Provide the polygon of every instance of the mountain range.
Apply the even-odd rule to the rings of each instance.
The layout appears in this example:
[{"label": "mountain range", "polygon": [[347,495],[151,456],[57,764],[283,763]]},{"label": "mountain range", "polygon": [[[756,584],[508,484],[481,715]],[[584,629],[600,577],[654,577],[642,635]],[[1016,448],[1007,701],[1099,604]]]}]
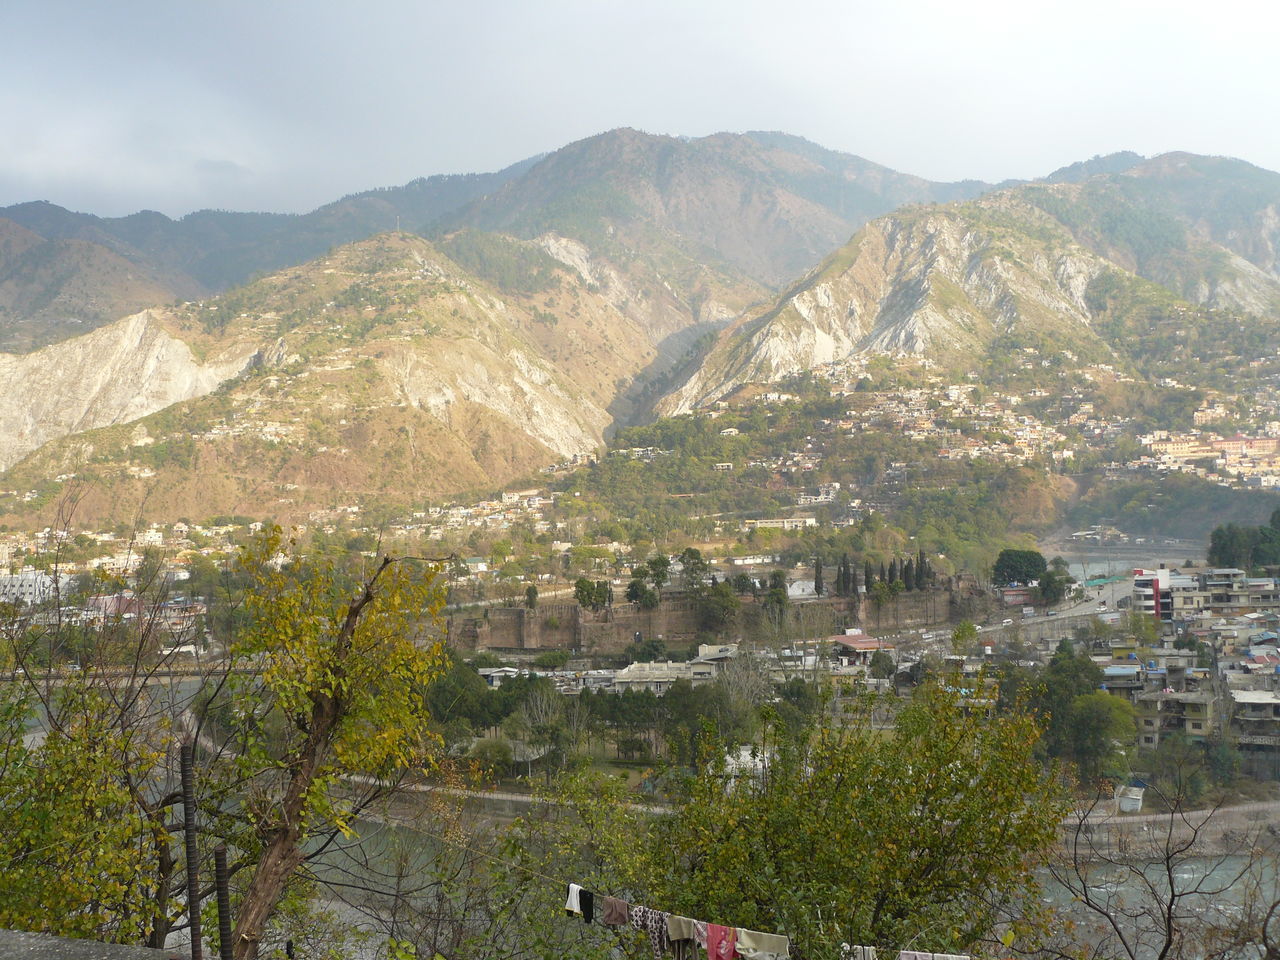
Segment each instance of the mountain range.
[{"label": "mountain range", "polygon": [[746,383],[772,381],[856,354],[911,354],[970,371],[1012,346],[1130,365],[1142,348],[1136,315],[1177,308],[1228,310],[1263,319],[1280,316],[1280,176],[1238,160],[1172,153],[1148,159],[1129,152],[1085,160],[1028,183],[932,183],[780,133],[723,134],[690,140],[617,129],[491,174],[429,178],[348,197],[302,216],[202,211],[174,221],[154,212],[107,220],[36,202],[0,209],[0,345],[0,381],[18,401],[0,420],[0,463],[11,487],[37,490],[36,506],[54,497],[57,477],[94,476],[81,508],[91,516],[117,519],[144,499],[157,515],[223,512],[297,514],[338,500],[389,500],[400,504],[508,482],[550,462],[593,450],[615,426],[712,402]]}]

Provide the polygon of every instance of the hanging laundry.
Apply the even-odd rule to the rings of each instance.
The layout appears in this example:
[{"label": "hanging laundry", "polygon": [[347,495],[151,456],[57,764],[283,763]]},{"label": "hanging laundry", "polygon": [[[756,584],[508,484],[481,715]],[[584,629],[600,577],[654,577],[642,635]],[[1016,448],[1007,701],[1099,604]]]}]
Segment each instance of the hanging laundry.
[{"label": "hanging laundry", "polygon": [[567,914],[581,914],[582,910],[580,902],[580,897],[583,889],[579,884],[570,883],[568,886],[568,893],[565,905],[565,910]]},{"label": "hanging laundry", "polygon": [[695,934],[694,938],[696,943],[705,950],[708,945],[708,923],[705,921],[694,920],[694,924]]},{"label": "hanging laundry", "polygon": [[736,928],[735,949],[738,955],[746,960],[789,960],[789,939],[785,936],[754,931],[743,928]]},{"label": "hanging laundry", "polygon": [[569,883],[565,906],[565,910],[568,915],[577,914],[581,915],[585,923],[592,923],[594,911],[594,894],[577,884]]},{"label": "hanging laundry", "polygon": [[695,960],[697,950],[699,946],[705,949],[705,931],[700,945],[697,938],[697,922],[690,918],[676,915],[669,914],[667,920],[667,931],[671,949],[676,960]]},{"label": "hanging laundry", "polygon": [[739,956],[735,950],[736,928],[709,923],[707,927],[707,950],[708,960],[733,960]]},{"label": "hanging laundry", "polygon": [[696,940],[696,921],[690,918],[669,913],[667,921],[668,931],[668,938],[673,941],[680,940]]},{"label": "hanging laundry", "polygon": [[651,946],[655,960],[660,960],[667,946],[667,926],[668,914],[645,906],[631,905],[630,910],[630,922],[633,927],[646,931],[649,935]]},{"label": "hanging laundry", "polygon": [[613,897],[605,897],[603,901],[602,924],[610,926],[626,925],[629,921],[629,904],[621,899]]}]

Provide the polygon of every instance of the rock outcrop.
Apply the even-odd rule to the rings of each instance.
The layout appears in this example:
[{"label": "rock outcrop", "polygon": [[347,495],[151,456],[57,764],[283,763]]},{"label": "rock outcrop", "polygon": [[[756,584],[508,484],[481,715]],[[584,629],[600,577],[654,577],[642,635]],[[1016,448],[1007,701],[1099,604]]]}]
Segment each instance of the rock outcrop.
[{"label": "rock outcrop", "polygon": [[60,436],[135,420],[179,402],[206,395],[253,364],[258,349],[239,344],[207,361],[198,360],[188,345],[173,336],[149,309],[82,336],[23,355],[0,355],[0,391],[10,399],[0,417],[0,469],[7,469],[29,452]]}]

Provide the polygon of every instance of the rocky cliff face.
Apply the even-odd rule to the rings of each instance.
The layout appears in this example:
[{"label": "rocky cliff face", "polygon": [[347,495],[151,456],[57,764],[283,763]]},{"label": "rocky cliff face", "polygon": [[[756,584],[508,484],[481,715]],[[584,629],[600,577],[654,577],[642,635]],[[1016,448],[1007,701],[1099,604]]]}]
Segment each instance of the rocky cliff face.
[{"label": "rocky cliff face", "polygon": [[[403,502],[506,482],[550,462],[597,449],[611,417],[587,387],[565,372],[528,331],[549,325],[463,271],[420,238],[394,233],[352,245],[303,268],[265,278],[226,300],[212,300],[166,313],[147,313],[28,356],[4,358],[0,379],[15,395],[41,394],[6,428],[10,465],[23,453],[45,445],[9,472],[13,484],[37,486],[48,477],[71,473],[100,481],[112,496],[86,497],[81,512],[101,520],[125,516],[144,498],[156,515],[271,509],[279,515],[372,497]],[[570,293],[567,274],[555,288],[561,298]]]},{"label": "rocky cliff face", "polygon": [[158,321],[154,311],[144,311],[86,335],[24,355],[0,355],[0,391],[10,399],[0,417],[0,469],[7,469],[29,452],[54,439],[67,434],[135,420],[178,402],[205,395],[252,364],[259,350],[236,344],[207,362],[198,360],[187,345],[171,335]]},{"label": "rocky cliff face", "polygon": [[820,267],[765,310],[749,316],[725,332],[695,374],[660,404],[665,413],[680,413],[719,397],[741,383],[774,380],[857,354],[919,354],[944,363],[975,362],[998,336],[1012,334],[1030,342],[1101,348],[1091,328],[1086,296],[1091,281],[1111,265],[1078,245],[1045,215],[1003,196],[960,206],[916,210],[872,222]]}]

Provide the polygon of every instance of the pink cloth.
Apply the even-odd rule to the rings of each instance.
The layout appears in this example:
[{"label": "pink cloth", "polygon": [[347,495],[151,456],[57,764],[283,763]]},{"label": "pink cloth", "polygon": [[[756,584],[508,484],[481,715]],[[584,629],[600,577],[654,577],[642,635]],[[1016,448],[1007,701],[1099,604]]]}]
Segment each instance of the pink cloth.
[{"label": "pink cloth", "polygon": [[738,957],[735,947],[736,927],[728,927],[715,924],[708,924],[707,931],[707,940],[708,960],[733,960]]}]

